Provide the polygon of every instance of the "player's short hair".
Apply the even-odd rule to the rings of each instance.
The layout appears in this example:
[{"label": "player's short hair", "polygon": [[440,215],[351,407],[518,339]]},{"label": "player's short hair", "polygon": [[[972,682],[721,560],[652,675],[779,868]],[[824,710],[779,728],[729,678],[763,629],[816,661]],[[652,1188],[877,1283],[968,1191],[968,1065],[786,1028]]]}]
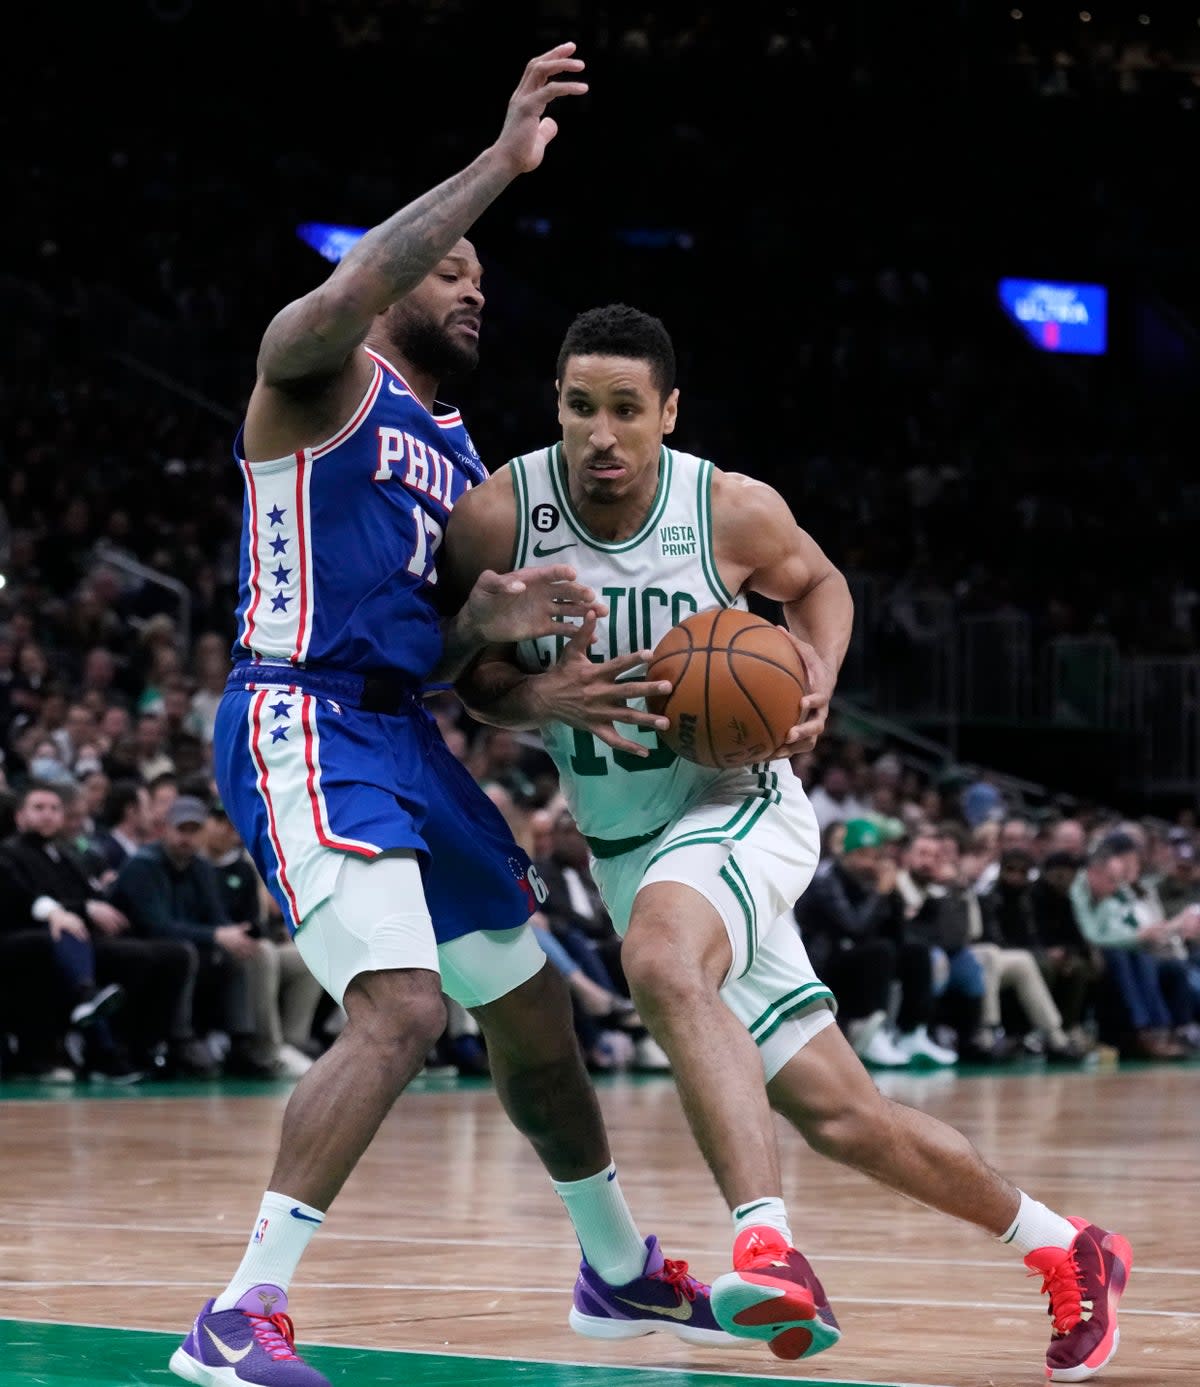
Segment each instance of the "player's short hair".
[{"label": "player's short hair", "polygon": [[676,359],[671,336],[660,319],[625,304],[611,304],[581,312],[569,326],[560,348],[556,368],[557,379],[562,380],[568,357],[580,355],[620,356],[647,362],[650,366],[652,379],[663,401],[675,387]]}]

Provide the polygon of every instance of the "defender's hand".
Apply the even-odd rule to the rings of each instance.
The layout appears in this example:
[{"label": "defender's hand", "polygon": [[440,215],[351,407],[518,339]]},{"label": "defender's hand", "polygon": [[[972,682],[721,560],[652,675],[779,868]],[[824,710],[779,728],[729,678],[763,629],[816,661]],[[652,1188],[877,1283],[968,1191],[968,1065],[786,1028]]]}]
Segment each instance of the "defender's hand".
[{"label": "defender's hand", "polygon": [[582,72],[584,62],[572,56],[577,45],[567,41],[528,62],[520,83],[509,102],[504,125],[493,149],[520,173],[530,172],[541,164],[547,144],[556,136],[558,126],[554,119],[544,114],[549,102],[563,95],[575,96],[587,93],[588,85],[582,81],[557,80],[562,74]]},{"label": "defender's hand", "polygon": [[[565,564],[541,567],[528,567],[504,575],[486,569],[477,579],[464,605],[462,616],[465,627],[479,645],[511,644],[522,640],[563,634],[563,623],[581,620],[596,604],[593,590],[575,581],[575,570]],[[607,607],[600,603],[601,614],[607,614]]]},{"label": "defender's hand", "polygon": [[601,663],[592,662],[587,653],[595,638],[595,626],[599,608],[591,609],[564,648],[555,667],[531,681],[531,687],[536,691],[540,721],[558,721],[592,733],[610,747],[644,758],[653,750],[648,745],[622,737],[616,730],[615,723],[666,731],[670,721],[664,716],[628,707],[628,700],[669,693],[673,685],[666,681],[619,681],[620,676],[648,662],[652,652],[639,651]]}]

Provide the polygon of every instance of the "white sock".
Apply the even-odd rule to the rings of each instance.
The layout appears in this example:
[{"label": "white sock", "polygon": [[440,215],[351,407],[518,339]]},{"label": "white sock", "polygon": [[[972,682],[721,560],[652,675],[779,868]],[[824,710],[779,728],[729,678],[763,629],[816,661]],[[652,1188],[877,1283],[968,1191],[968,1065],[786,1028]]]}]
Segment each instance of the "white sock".
[{"label": "white sock", "polygon": [[1000,1239],[1003,1243],[1015,1245],[1024,1257],[1040,1247],[1054,1247],[1069,1248],[1078,1231],[1070,1222],[1020,1190],[1020,1204],[1016,1218]]},{"label": "white sock", "polygon": [[247,1291],[259,1284],[276,1286],[286,1294],[297,1267],[313,1234],[324,1220],[325,1215],[313,1207],[281,1194],[269,1191],[264,1194],[257,1219],[242,1261],[229,1285],[216,1299],[214,1310],[232,1309]]},{"label": "white sock", "polygon": [[732,1211],[735,1241],[742,1231],[753,1226],[768,1226],[776,1229],[783,1234],[789,1246],[794,1245],[783,1198],[767,1197],[757,1200],[753,1200],[739,1206]]},{"label": "white sock", "polygon": [[591,1177],[569,1182],[551,1181],[553,1187],[565,1205],[586,1261],[608,1285],[624,1285],[642,1274],[647,1255],[646,1245],[635,1224],[620,1187],[614,1163]]}]

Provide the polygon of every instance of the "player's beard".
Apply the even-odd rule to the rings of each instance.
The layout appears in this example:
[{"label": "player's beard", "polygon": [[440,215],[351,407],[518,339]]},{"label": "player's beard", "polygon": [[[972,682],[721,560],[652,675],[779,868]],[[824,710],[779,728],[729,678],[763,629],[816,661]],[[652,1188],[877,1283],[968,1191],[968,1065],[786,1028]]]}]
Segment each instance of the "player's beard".
[{"label": "player's beard", "polygon": [[406,359],[438,380],[448,377],[468,374],[477,367],[479,356],[478,345],[474,342],[461,342],[451,337],[444,326],[427,318],[407,320],[396,335],[397,345]]}]

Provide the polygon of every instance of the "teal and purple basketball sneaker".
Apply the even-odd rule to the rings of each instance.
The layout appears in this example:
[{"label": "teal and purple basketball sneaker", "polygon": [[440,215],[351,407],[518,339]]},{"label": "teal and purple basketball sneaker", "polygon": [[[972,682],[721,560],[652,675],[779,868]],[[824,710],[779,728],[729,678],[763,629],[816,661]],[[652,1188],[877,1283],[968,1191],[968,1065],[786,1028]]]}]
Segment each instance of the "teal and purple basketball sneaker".
[{"label": "teal and purple basketball sneaker", "polygon": [[717,1348],[738,1347],[738,1341],[720,1328],[713,1316],[709,1287],[690,1275],[687,1262],[665,1259],[655,1236],[646,1238],[647,1257],[641,1275],[622,1285],[611,1285],[603,1280],[585,1260],[581,1262],[569,1318],[570,1327],[585,1337],[613,1340],[633,1338],[659,1331],[669,1332],[685,1342]]}]

